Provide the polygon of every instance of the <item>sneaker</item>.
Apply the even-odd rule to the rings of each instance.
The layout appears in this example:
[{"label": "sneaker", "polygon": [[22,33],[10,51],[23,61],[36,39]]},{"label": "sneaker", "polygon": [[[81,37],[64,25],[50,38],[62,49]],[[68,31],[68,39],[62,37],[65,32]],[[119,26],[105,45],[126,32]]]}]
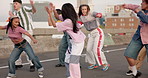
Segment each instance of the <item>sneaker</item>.
[{"label": "sneaker", "polygon": [[24,66],[22,65],[15,65],[16,71],[18,68],[22,68]]},{"label": "sneaker", "polygon": [[35,70],[35,66],[33,65],[34,66],[30,66],[30,72],[34,72]]},{"label": "sneaker", "polygon": [[127,76],[131,76],[133,72],[130,70],[127,72],[126,73]]},{"label": "sneaker", "polygon": [[137,73],[135,77],[134,74],[132,78],[137,78],[141,76],[143,74],[141,72],[137,71]]},{"label": "sneaker", "polygon": [[107,71],[109,68],[110,64],[105,64],[107,65],[103,66],[102,70],[105,71]]},{"label": "sneaker", "polygon": [[95,63],[94,65],[92,64],[91,63],[89,67],[88,65],[88,69],[94,69],[98,67]]},{"label": "sneaker", "polygon": [[55,67],[65,67],[65,65],[60,64],[56,64],[58,65],[55,65]]},{"label": "sneaker", "polygon": [[16,76],[11,77],[13,76],[8,76],[5,78],[16,78]]},{"label": "sneaker", "polygon": [[44,76],[42,71],[38,72],[38,74],[39,78],[43,78]]}]

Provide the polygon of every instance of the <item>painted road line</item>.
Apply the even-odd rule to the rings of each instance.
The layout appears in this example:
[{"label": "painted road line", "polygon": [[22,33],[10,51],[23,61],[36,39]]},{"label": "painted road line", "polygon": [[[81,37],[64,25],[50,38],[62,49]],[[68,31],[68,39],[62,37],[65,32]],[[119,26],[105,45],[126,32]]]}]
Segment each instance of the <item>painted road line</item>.
[{"label": "painted road line", "polygon": [[127,48],[119,48],[121,49],[117,49],[104,51],[102,52],[108,52],[106,53],[111,52],[112,52],[124,50]]},{"label": "painted road line", "polygon": [[[52,58],[54,59],[49,59],[40,61],[41,63],[54,61],[58,60],[60,58]],[[106,53],[113,52],[123,50],[127,49],[125,48],[119,48],[121,49],[108,50],[102,52],[108,52]],[[1,66],[0,69],[8,68],[8,66]],[[28,65],[30,63],[23,63],[23,65]],[[84,57],[87,55],[85,54],[80,55],[83,57]]]},{"label": "painted road line", "polygon": [[[55,61],[59,59],[60,58],[52,58],[54,59],[50,59],[39,61],[42,63],[46,62]],[[8,68],[8,66],[3,66],[1,67],[0,68],[1,69]],[[28,65],[30,63],[23,63],[23,65]]]}]

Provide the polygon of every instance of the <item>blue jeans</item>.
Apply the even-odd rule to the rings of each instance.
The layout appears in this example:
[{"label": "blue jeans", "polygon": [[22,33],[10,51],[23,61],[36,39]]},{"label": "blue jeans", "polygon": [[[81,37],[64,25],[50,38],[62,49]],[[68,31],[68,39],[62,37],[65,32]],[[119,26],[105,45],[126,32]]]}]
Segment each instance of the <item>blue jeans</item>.
[{"label": "blue jeans", "polygon": [[141,40],[141,38],[137,39],[135,39],[133,38],[128,46],[125,51],[124,56],[135,59],[136,60],[138,55],[140,51],[143,47],[144,46],[145,46],[147,54],[148,57],[148,44],[143,44]]},{"label": "blue jeans", "polygon": [[67,50],[70,43],[69,36],[67,32],[64,32],[64,36],[63,36],[59,46],[59,60],[60,64],[64,65],[65,63],[65,54]]},{"label": "blue jeans", "polygon": [[31,61],[32,59],[32,61],[37,69],[39,70],[37,71],[43,71],[44,70],[40,62],[39,61],[38,57],[36,56],[35,55],[33,50],[29,43],[26,41],[25,43],[18,45],[20,46],[16,45],[15,45],[13,50],[9,58],[8,64],[9,66],[9,72],[8,76],[15,76],[15,72],[16,74],[15,69],[16,71],[15,66],[15,62],[19,57],[23,51],[26,52],[26,53],[29,57]]}]

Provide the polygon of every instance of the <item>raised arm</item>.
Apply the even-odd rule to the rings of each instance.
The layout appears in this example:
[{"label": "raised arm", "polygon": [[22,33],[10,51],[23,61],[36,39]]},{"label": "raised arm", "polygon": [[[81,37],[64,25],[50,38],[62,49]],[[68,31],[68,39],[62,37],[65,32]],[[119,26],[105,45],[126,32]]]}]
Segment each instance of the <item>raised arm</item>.
[{"label": "raised arm", "polygon": [[33,14],[36,13],[36,9],[34,5],[34,1],[32,0],[30,0],[30,3],[32,8],[32,12]]},{"label": "raised arm", "polygon": [[137,9],[135,10],[137,13],[137,15],[142,22],[148,24],[148,15],[147,15],[143,12]]},{"label": "raised arm", "polygon": [[54,15],[57,20],[59,20],[59,16],[56,10],[54,5],[52,4],[54,3],[49,3],[50,8],[52,8]]},{"label": "raised arm", "polygon": [[46,10],[48,14],[48,25],[51,26],[56,27],[56,24],[53,18],[52,17],[52,8],[45,7]]},{"label": "raised arm", "polygon": [[141,10],[139,5],[127,4],[123,4],[123,8],[129,9],[135,11],[133,12],[137,13],[137,15],[139,18],[143,23],[147,23],[148,25],[148,15],[147,15],[143,12]]}]

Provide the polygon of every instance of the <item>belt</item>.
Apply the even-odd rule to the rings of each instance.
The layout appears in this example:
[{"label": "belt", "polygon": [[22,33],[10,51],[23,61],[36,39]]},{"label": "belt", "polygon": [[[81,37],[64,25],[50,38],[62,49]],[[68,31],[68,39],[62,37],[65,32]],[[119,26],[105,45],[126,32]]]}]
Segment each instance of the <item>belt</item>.
[{"label": "belt", "polygon": [[15,44],[15,46],[19,46],[27,42],[25,39],[23,41],[17,44]]}]

